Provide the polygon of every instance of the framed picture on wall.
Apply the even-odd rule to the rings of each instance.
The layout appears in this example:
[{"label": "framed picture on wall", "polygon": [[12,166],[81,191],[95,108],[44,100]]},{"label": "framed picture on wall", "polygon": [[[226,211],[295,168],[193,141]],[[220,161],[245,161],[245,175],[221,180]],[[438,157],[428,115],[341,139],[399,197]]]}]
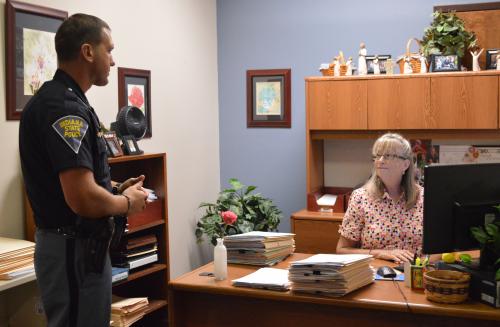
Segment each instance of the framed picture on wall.
[{"label": "framed picture on wall", "polygon": [[152,126],[151,103],[151,72],[148,70],[144,70],[128,68],[118,67],[118,90],[119,108],[126,106],[134,106],[140,109],[146,117],[147,127],[144,137],[148,138],[152,137]]},{"label": "framed picture on wall", "polygon": [[57,58],[54,41],[56,31],[62,23],[68,16],[67,12],[45,7],[15,1],[6,0],[6,8],[6,120],[19,120],[24,107],[45,81],[51,80],[57,68]]},{"label": "framed picture on wall", "polygon": [[291,128],[291,69],[272,69],[270,70],[247,70],[247,127],[276,127]]}]

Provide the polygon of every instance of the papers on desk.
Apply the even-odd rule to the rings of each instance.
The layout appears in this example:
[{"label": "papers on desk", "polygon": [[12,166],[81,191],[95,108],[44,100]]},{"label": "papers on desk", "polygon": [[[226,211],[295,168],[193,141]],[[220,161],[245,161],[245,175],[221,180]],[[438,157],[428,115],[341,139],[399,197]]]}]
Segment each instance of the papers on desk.
[{"label": "papers on desk", "polygon": [[0,280],[8,280],[23,276],[33,272],[34,270],[34,255],[35,243],[23,240],[0,237]]},{"label": "papers on desk", "polygon": [[224,245],[226,246],[228,255],[228,263],[246,264],[264,266],[273,265],[281,261],[294,252],[295,247],[294,234],[288,233],[264,232],[255,231],[247,233],[233,235],[224,237]]},{"label": "papers on desk", "polygon": [[255,271],[255,272],[241,278],[232,281],[234,286],[243,287],[247,287],[264,289],[280,291],[287,291],[290,287],[290,283],[288,277],[288,270],[284,269],[268,268],[262,268]]},{"label": "papers on desk", "polygon": [[294,292],[303,292],[336,297],[342,296],[374,281],[374,273],[369,264],[372,259],[371,255],[356,254],[348,255],[318,254],[303,260],[292,262],[289,271],[289,278],[292,283],[291,287]]}]

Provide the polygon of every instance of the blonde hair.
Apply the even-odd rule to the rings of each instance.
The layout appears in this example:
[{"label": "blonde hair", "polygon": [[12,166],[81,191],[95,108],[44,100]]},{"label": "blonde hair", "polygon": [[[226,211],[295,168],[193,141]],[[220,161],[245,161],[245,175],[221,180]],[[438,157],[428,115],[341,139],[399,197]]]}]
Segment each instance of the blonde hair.
[{"label": "blonde hair", "polygon": [[[403,190],[407,209],[412,208],[417,202],[420,191],[416,183],[415,176],[415,170],[412,158],[412,150],[409,141],[407,140],[399,134],[393,133],[386,133],[376,140],[372,148],[372,153],[374,156],[380,154],[393,153],[402,149],[402,155],[405,159],[410,161],[410,163],[403,175],[401,182],[401,186]],[[376,174],[375,168],[373,168],[371,177],[364,186],[371,196],[379,199],[383,196],[385,187],[382,181]]]}]

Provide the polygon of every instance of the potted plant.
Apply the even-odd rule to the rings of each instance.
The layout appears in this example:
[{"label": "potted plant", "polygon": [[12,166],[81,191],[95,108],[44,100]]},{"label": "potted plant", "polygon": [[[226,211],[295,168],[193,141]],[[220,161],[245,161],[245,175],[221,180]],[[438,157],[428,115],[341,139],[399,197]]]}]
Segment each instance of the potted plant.
[{"label": "potted plant", "polygon": [[[471,231],[475,239],[481,244],[480,259],[480,265],[481,269],[492,269],[496,270],[495,279],[500,281],[500,221],[496,221],[492,223],[486,223],[483,229],[483,226],[476,227],[472,227]],[[500,207],[500,206],[497,206],[497,210]]]},{"label": "potted plant", "polygon": [[281,219],[281,211],[273,204],[272,200],[268,199],[257,193],[251,193],[257,188],[254,186],[245,186],[238,180],[233,178],[229,180],[231,187],[220,192],[218,198],[215,203],[201,203],[199,208],[205,208],[205,212],[198,222],[195,233],[198,243],[202,242],[204,233],[213,245],[217,244],[215,239],[228,235],[238,234],[253,231],[276,231]]},{"label": "potted plant", "polygon": [[454,12],[446,13],[437,11],[433,13],[433,21],[430,26],[425,29],[422,41],[420,41],[423,54],[428,57],[433,54],[452,55],[456,55],[460,58],[464,56],[466,48],[471,48],[475,46],[476,42],[476,37],[474,33],[470,32],[465,29],[463,20],[457,16]]}]

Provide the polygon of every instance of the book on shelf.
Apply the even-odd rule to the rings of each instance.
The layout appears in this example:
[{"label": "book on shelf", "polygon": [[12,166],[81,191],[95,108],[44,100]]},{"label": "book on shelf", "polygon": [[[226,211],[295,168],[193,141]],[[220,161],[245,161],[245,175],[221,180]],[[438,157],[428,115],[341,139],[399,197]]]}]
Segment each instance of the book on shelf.
[{"label": "book on shelf", "polygon": [[115,283],[122,280],[126,280],[128,278],[129,274],[129,268],[125,267],[112,267],[112,283]]}]

